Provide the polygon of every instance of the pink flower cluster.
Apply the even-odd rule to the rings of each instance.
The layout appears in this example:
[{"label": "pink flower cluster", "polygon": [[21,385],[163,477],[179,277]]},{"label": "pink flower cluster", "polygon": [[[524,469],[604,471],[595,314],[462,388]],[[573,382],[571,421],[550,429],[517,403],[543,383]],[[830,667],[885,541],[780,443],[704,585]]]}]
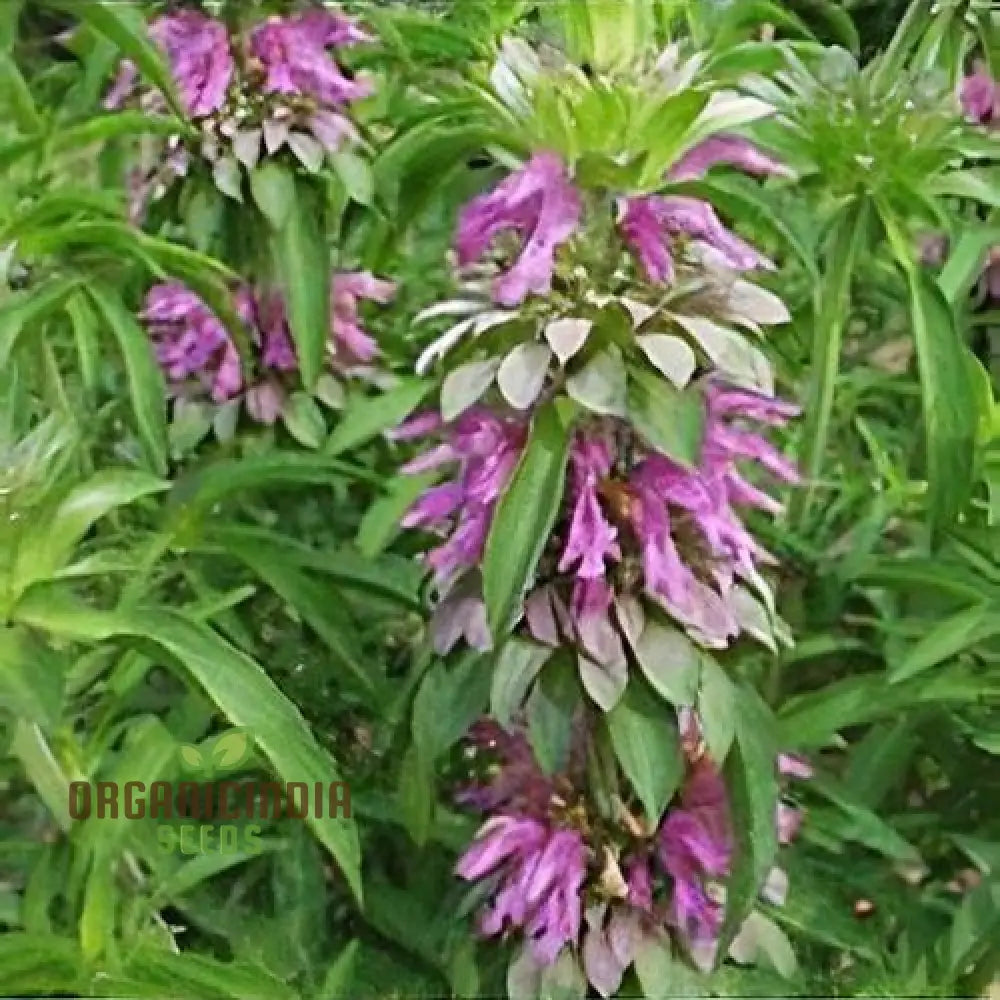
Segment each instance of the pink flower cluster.
[{"label": "pink flower cluster", "polygon": [[[463,788],[459,801],[492,814],[457,864],[456,874],[470,881],[490,879],[497,885],[491,900],[480,913],[479,930],[485,937],[520,928],[529,944],[533,960],[542,966],[551,964],[565,947],[579,949],[585,974],[603,997],[616,991],[643,937],[666,925],[680,936],[696,964],[707,969],[714,960],[724,916],[718,885],[729,874],[733,853],[733,834],[727,792],[719,771],[711,760],[685,739],[689,760],[687,775],[675,803],[669,807],[654,834],[620,846],[621,860],[612,862],[588,825],[586,802],[577,789],[582,770],[572,762],[567,770],[553,777],[541,773],[524,733],[518,727],[507,731],[491,720],[480,720],[469,735],[476,752],[488,750],[496,760],[491,780]],[[801,758],[780,754],[776,765],[780,775],[809,778],[813,771]],[[620,865],[621,879],[608,879],[607,864]],[[788,843],[795,831],[779,829],[781,843]],[[573,745],[587,738],[577,729]],[[696,718],[688,724],[698,731]]]},{"label": "pink flower cluster", "polygon": [[[239,352],[223,322],[195,292],[176,281],[154,285],[149,291],[141,315],[150,333],[158,360],[171,383],[183,383],[193,378],[206,387],[215,402],[223,402],[246,391],[247,411],[260,422],[273,423],[280,410],[282,395],[278,386],[266,374],[296,371],[298,367],[281,295],[256,291],[244,285],[234,293],[235,309],[258,353],[255,360],[264,377],[256,385],[246,385]],[[394,285],[365,272],[337,274],[331,280],[331,331],[328,351],[332,367],[347,374],[372,361],[378,352],[376,343],[360,324],[358,302],[363,299],[386,303],[394,292]]]},{"label": "pink flower cluster", "polygon": [[[459,264],[465,266],[481,258],[499,234],[512,231],[520,241],[520,252],[511,267],[497,278],[492,292],[497,302],[508,307],[518,305],[530,294],[543,295],[550,292],[558,248],[572,236],[581,221],[581,200],[560,157],[550,152],[540,152],[491,191],[473,199],[461,213],[455,244]],[[664,284],[673,280],[672,248],[675,238],[686,237],[702,243],[732,269],[745,270],[768,265],[767,259],[724,227],[710,204],[697,198],[649,196],[623,199],[620,231],[638,257],[650,281]],[[719,135],[702,142],[678,161],[668,178],[677,181],[698,178],[716,164],[729,164],[754,175],[788,174],[784,167],[738,136]]]},{"label": "pink flower cluster", "polygon": [[[706,392],[706,433],[700,466],[687,468],[657,452],[639,449],[640,459],[623,479],[616,474],[615,442],[624,433],[618,421],[603,421],[576,433],[571,449],[566,508],[556,534],[565,540],[554,554],[560,580],[536,589],[525,601],[526,626],[535,638],[552,646],[576,642],[598,665],[618,661],[625,657],[611,611],[617,587],[612,569],[628,555],[642,568],[641,591],[661,605],[707,646],[723,647],[741,631],[729,599],[735,580],[756,581],[759,565],[774,562],[741,522],[736,508],[751,507],[775,514],[781,505],[744,476],[740,464],[750,461],[783,481],[797,482],[796,468],[763,437],[742,425],[748,422],[779,425],[798,412],[796,406],[746,391],[710,385]],[[461,574],[479,565],[497,501],[514,472],[526,440],[526,422],[475,406],[446,428],[433,413],[416,418],[395,432],[397,439],[442,433],[444,440],[403,469],[413,474],[448,465],[457,465],[457,476],[424,492],[402,523],[440,533],[445,540],[426,556],[441,594],[447,594]]]},{"label": "pink flower cluster", "polygon": [[[181,102],[189,116],[200,123],[200,153],[221,171],[216,182],[230,194],[238,184],[238,163],[252,170],[263,153],[271,156],[287,145],[310,170],[318,169],[325,153],[337,152],[347,142],[358,141],[358,132],[345,111],[348,104],[372,93],[370,81],[350,78],[332,55],[332,50],[370,40],[369,36],[344,16],[320,7],[293,16],[271,17],[252,28],[244,38],[231,38],[224,24],[197,11],[188,10],[159,17],[150,24],[149,34],[164,52]],[[148,199],[187,171],[192,150],[174,136],[168,154],[149,177],[143,170],[133,180],[133,216],[139,218]],[[105,101],[106,108],[118,108],[136,93],[139,81],[136,66],[125,60]],[[162,111],[166,105],[160,92],[144,90],[139,92],[143,108]]]},{"label": "pink flower cluster", "polygon": [[[272,17],[252,29],[245,41],[231,40],[224,24],[197,11],[188,10],[159,17],[150,24],[149,35],[164,52],[183,105],[192,118],[204,118],[222,109],[237,70],[232,45],[241,47],[263,74],[262,92],[309,98],[326,105],[342,105],[369,95],[370,84],[348,78],[327,50],[371,40],[369,36],[344,16],[319,7],[292,17]],[[125,61],[105,102],[107,108],[117,108],[134,92],[139,76],[133,63]]]}]

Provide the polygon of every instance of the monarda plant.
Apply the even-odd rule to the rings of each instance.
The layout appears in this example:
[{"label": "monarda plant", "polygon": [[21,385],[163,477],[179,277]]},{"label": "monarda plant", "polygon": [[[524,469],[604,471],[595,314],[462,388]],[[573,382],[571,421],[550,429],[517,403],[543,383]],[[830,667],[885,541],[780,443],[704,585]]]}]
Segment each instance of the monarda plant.
[{"label": "monarda plant", "polygon": [[790,318],[779,297],[757,282],[773,265],[696,188],[707,173],[724,169],[787,182],[791,172],[736,130],[770,114],[767,103],[718,87],[700,61],[670,49],[658,58],[584,70],[557,54],[508,38],[489,76],[495,92],[483,100],[505,142],[495,180],[460,211],[454,236],[457,295],[424,310],[415,321],[444,328],[422,351],[416,369],[441,381],[436,405],[413,416],[393,433],[395,440],[427,442],[405,471],[439,476],[404,516],[404,526],[425,533],[435,601],[430,630],[439,655],[465,644],[488,655],[493,673],[489,715],[473,727],[466,752],[485,766],[458,791],[459,801],[486,814],[485,823],[455,869],[471,885],[482,935],[516,941],[508,976],[512,995],[533,996],[557,983],[612,995],[632,973],[651,980],[680,955],[705,972],[727,956],[753,962],[783,937],[755,906],[760,893],[779,903],[787,886],[775,855],[798,827],[799,811],[782,797],[782,778],[809,777],[806,763],[779,753],[771,713],[754,689],[752,641],[772,652],[791,639],[776,611],[770,577],[779,565],[754,531],[752,518],[781,515],[774,489],[797,481],[797,472],[773,438],[798,410],[778,397],[761,335]]},{"label": "monarda plant", "polygon": [[109,110],[133,107],[164,116],[158,132],[169,133],[146,151],[151,165],[137,167],[131,175],[131,216],[154,230],[185,225],[198,250],[209,251],[231,267],[231,279],[223,288],[205,281],[159,283],[149,289],[141,314],[175,399],[174,424],[182,427],[193,421],[202,434],[212,425],[220,439],[231,435],[242,409],[257,423],[272,424],[280,417],[299,442],[316,447],[324,438],[325,420],[316,401],[336,410],[345,404],[347,378],[386,385],[375,339],[365,330],[361,303],[387,304],[396,286],[366,270],[337,267],[327,238],[341,220],[327,217],[327,187],[366,168],[363,156],[370,149],[352,115],[352,106],[373,92],[374,80],[350,73],[338,59],[344,49],[376,40],[347,16],[326,7],[312,6],[269,16],[240,14],[225,20],[194,8],[165,12],[149,22],[148,34],[162,54],[173,87],[169,94],[143,81],[130,61],[123,62],[104,101]]}]

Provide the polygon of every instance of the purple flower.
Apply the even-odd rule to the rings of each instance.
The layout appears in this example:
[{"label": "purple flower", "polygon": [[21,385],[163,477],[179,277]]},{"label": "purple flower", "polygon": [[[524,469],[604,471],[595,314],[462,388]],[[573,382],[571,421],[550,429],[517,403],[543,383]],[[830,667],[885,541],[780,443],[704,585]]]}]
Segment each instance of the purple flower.
[{"label": "purple flower", "polygon": [[349,79],[326,50],[333,45],[351,44],[366,37],[342,18],[322,11],[312,11],[295,17],[271,17],[253,31],[250,38],[250,52],[262,65],[265,73],[264,92],[310,96],[325,104],[339,105],[368,96],[372,89],[367,82]]},{"label": "purple flower", "polygon": [[[453,424],[444,429],[445,441],[404,466],[403,472],[418,473],[450,464],[458,464],[458,474],[452,483],[430,488],[413,505],[403,519],[403,526],[435,529],[449,536],[444,543],[427,554],[426,561],[433,568],[439,588],[446,592],[460,571],[477,566],[481,557],[497,501],[514,471],[524,446],[526,431],[523,423],[499,417],[482,407],[474,407],[464,411]],[[422,416],[419,429],[434,424]]]},{"label": "purple flower", "polygon": [[[159,18],[150,25],[149,34],[165,53],[182,102],[192,118],[204,117],[218,110],[223,104],[233,73],[233,62],[226,29],[223,24],[192,9]],[[137,70],[133,64],[126,61],[122,65],[117,79],[105,101],[106,108],[117,108],[133,90],[137,79]]]},{"label": "purple flower", "polygon": [[765,154],[749,141],[737,135],[718,134],[700,143],[686,153],[671,169],[668,176],[669,180],[677,182],[701,178],[711,167],[721,164],[733,166],[746,173],[756,176],[791,176],[791,171],[778,161]]},{"label": "purple flower", "polygon": [[285,308],[280,296],[272,294],[260,307],[258,317],[258,324],[261,331],[263,343],[262,362],[265,367],[281,371],[297,371],[298,365],[287,323]]},{"label": "purple flower", "polygon": [[479,928],[485,936],[496,936],[509,927],[521,928],[530,942],[534,958],[543,966],[553,963],[565,945],[574,943],[579,939],[582,915],[581,891],[586,874],[586,847],[580,834],[575,830],[555,828],[549,824],[533,818],[501,815],[484,824],[477,839],[459,861],[455,873],[471,882],[494,874],[499,879],[493,901],[480,915]]},{"label": "purple flower", "polygon": [[970,120],[982,124],[991,124],[1000,119],[1000,87],[990,74],[984,63],[977,63],[975,72],[964,79],[961,87],[960,98],[963,111]]},{"label": "purple flower", "polygon": [[567,542],[558,567],[560,572],[565,572],[578,563],[575,573],[580,579],[591,580],[605,577],[605,557],[620,558],[620,551],[616,543],[617,531],[604,517],[597,491],[600,480],[610,473],[613,459],[608,442],[601,438],[578,435],[573,444],[570,458],[572,473],[572,493],[576,496]]},{"label": "purple flower", "polygon": [[673,281],[674,271],[671,237],[686,236],[702,241],[717,253],[726,266],[739,271],[771,266],[769,262],[751,246],[725,228],[708,202],[685,196],[648,196],[627,199],[620,227],[625,240],[635,252],[649,280],[660,284]]},{"label": "purple flower", "polygon": [[514,265],[495,282],[494,299],[505,306],[517,306],[531,293],[542,295],[549,293],[554,268],[556,248],[568,239],[578,224],[581,207],[578,194],[569,182],[564,164],[556,154],[545,152],[534,155],[525,167],[506,178],[492,192],[476,197],[462,210],[455,243],[459,262],[463,267],[482,257],[498,234],[512,229],[521,237],[522,243],[519,257]]},{"label": "purple flower", "polygon": [[395,292],[395,283],[375,278],[370,272],[366,272],[341,273],[334,275],[331,282],[331,316],[332,346],[336,359],[349,365],[364,364],[373,360],[379,352],[376,341],[361,326],[358,306],[359,300],[368,300],[383,304],[390,301]]},{"label": "purple flower", "polygon": [[681,793],[681,807],[669,812],[660,830],[658,856],[663,867],[673,880],[672,919],[679,932],[685,937],[694,955],[710,955],[714,952],[723,917],[723,907],[708,893],[707,882],[728,875],[732,852],[732,839],[726,790],[719,773],[711,761],[704,757],[695,763]]},{"label": "purple flower", "polygon": [[213,399],[219,403],[237,394],[243,388],[239,356],[223,324],[196,294],[178,281],[154,285],[148,293],[141,316],[148,325],[157,358],[169,379],[177,383],[195,375],[210,384]]}]

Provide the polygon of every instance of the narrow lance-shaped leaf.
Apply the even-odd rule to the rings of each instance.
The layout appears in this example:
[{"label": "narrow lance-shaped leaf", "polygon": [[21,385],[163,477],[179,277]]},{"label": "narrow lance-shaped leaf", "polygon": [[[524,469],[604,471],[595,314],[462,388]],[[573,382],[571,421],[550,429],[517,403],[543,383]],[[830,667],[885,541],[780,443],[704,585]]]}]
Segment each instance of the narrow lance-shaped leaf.
[{"label": "narrow lance-shaped leaf", "polygon": [[620,701],[606,717],[615,755],[643,805],[649,823],[656,826],[671,796],[679,785],[684,769],[673,708],[657,697],[642,678],[633,677]]},{"label": "narrow lance-shaped leaf", "polygon": [[830,242],[827,268],[819,294],[811,360],[812,378],[809,392],[802,438],[800,465],[805,479],[804,487],[794,494],[791,504],[791,520],[801,525],[813,502],[825,455],[839,367],[843,331],[848,315],[852,274],[868,215],[866,202],[858,202],[849,207],[836,221]]},{"label": "narrow lance-shaped leaf", "polygon": [[161,91],[175,113],[182,118],[187,118],[184,109],[178,100],[172,76],[160,52],[148,35],[140,7],[106,0],[88,0],[84,4],[73,0],[44,0],[48,5],[67,12],[83,21],[114,44],[123,56],[131,60]]},{"label": "narrow lance-shaped leaf", "polygon": [[330,327],[330,256],[322,225],[322,214],[305,183],[297,183],[282,227],[273,238],[274,256],[285,298],[289,325],[299,361],[304,384],[309,390],[313,387],[322,369]]},{"label": "narrow lance-shaped leaf", "polygon": [[913,258],[910,242],[893,215],[883,207],[881,214],[888,238],[909,286],[912,329],[916,347],[922,392],[926,461],[929,490],[928,506],[931,530],[936,534],[954,520],[968,499],[973,473],[974,445],[978,419],[976,407],[970,405],[974,395],[967,349],[956,326],[954,315],[939,286],[920,269]]},{"label": "narrow lance-shaped leaf", "polygon": [[726,785],[729,790],[735,848],[726,895],[726,915],[718,954],[724,956],[733,937],[752,908],[776,856],[778,845],[775,824],[775,809],[778,793],[776,774],[777,747],[774,740],[775,721],[768,707],[749,686],[742,686],[739,691],[735,741],[725,769]]},{"label": "narrow lance-shaped leaf", "polygon": [[486,545],[483,563],[484,594],[491,628],[496,636],[504,635],[513,625],[523,594],[531,579],[556,519],[562,498],[570,439],[568,423],[554,402],[549,402],[536,413],[528,442],[508,489],[499,500]]},{"label": "narrow lance-shaped leaf", "polygon": [[[119,636],[153,642],[173,658],[206,693],[232,725],[247,728],[282,780],[327,784],[341,780],[335,761],[317,742],[295,705],[284,695],[258,663],[221,638],[213,630],[177,612],[154,610],[103,612],[67,600],[61,591],[35,587],[16,609],[23,621],[58,634],[99,642]],[[338,863],[355,898],[361,900],[360,846],[354,820],[342,816],[316,815],[310,810],[307,822]]]},{"label": "narrow lance-shaped leaf", "polygon": [[161,475],[165,474],[167,467],[166,394],[163,377],[146,336],[132,314],[124,305],[116,292],[105,285],[90,284],[87,290],[118,343],[124,362],[129,384],[130,397],[140,439],[150,465],[155,472]]}]

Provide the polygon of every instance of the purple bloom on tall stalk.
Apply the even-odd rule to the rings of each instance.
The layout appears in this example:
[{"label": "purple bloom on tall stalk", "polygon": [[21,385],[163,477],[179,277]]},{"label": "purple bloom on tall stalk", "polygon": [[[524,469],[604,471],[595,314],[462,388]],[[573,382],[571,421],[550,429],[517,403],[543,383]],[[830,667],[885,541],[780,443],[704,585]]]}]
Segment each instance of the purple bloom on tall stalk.
[{"label": "purple bloom on tall stalk", "polygon": [[[443,430],[444,441],[404,466],[403,472],[416,473],[457,463],[458,471],[455,479],[427,490],[409,510],[402,522],[404,527],[421,527],[439,531],[448,536],[446,542],[427,553],[426,562],[433,568],[438,587],[445,592],[461,571],[477,566],[481,558],[497,501],[510,480],[524,447],[527,430],[523,422],[498,416],[483,407],[473,407],[461,414],[454,423]],[[419,417],[421,428],[431,425],[424,417]],[[403,435],[408,435],[404,424]]]},{"label": "purple bloom on tall stalk", "polygon": [[[181,100],[189,114],[195,118],[211,115],[223,105],[234,68],[227,32],[223,24],[194,10],[187,10],[159,18],[150,25],[149,34],[165,54]],[[138,77],[137,68],[130,62],[124,61],[114,84],[105,101],[106,108],[117,108],[134,90]]]},{"label": "purple bloom on tall stalk", "polygon": [[325,104],[340,105],[368,96],[371,92],[370,83],[348,78],[326,49],[332,46],[342,46],[365,40],[367,36],[346,19],[325,11],[316,10],[292,17],[272,17],[253,30],[250,39],[250,51],[264,69],[264,92],[312,97]]},{"label": "purple bloom on tall stalk", "polygon": [[645,196],[626,199],[620,227],[626,241],[636,254],[649,280],[656,283],[670,283],[675,275],[672,237],[685,236],[703,242],[731,269],[741,271],[771,266],[769,261],[750,245],[725,228],[708,202],[685,196]]},{"label": "purple bloom on tall stalk", "polygon": [[732,166],[752,176],[793,176],[792,172],[778,161],[764,153],[748,140],[736,135],[718,134],[703,141],[687,152],[669,171],[668,178],[677,182],[698,179],[714,166],[722,164]]},{"label": "purple bloom on tall stalk", "polygon": [[494,286],[494,299],[505,306],[517,306],[531,293],[543,295],[550,291],[557,247],[566,241],[577,227],[581,209],[580,198],[568,179],[566,168],[558,156],[547,151],[534,155],[526,166],[510,175],[491,192],[474,198],[461,212],[455,243],[459,262],[463,267],[481,258],[499,233],[514,231],[522,240],[518,259],[509,270],[498,278]]},{"label": "purple bloom on tall stalk", "polygon": [[460,859],[455,873],[471,882],[494,875],[500,880],[493,899],[480,915],[479,930],[486,936],[494,936],[509,928],[521,928],[529,939],[534,957],[541,965],[552,964],[566,944],[573,944],[579,939],[582,916],[582,889],[586,873],[587,850],[581,835],[575,830],[559,828],[535,818],[501,815],[491,819],[482,827],[476,840]]}]

